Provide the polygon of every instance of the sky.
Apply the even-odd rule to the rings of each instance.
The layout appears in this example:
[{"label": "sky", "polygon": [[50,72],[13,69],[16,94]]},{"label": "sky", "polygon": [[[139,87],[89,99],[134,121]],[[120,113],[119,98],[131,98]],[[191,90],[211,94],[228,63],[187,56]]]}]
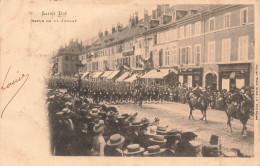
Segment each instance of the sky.
[{"label": "sky", "polygon": [[[181,1],[165,0],[105,0],[42,0],[38,1],[32,0],[4,0],[0,2],[0,24],[1,26],[0,33],[2,41],[1,48],[1,54],[26,54],[35,56],[40,55],[44,55],[51,56],[57,52],[60,46],[64,46],[68,44],[71,39],[77,39],[86,43],[85,41],[96,36],[100,30],[104,32],[106,28],[111,34],[111,27],[119,22],[125,27],[128,24],[129,16],[136,12],[138,12],[139,19],[143,18],[144,9],[148,10],[149,16],[152,12],[152,10],[156,9],[157,4],[168,4],[173,5],[177,2],[181,4],[190,2],[186,0]],[[78,20],[75,22],[66,23],[62,22],[53,22],[58,19],[71,20]],[[51,22],[32,22],[32,20],[51,20]],[[59,11],[67,13],[61,17],[57,17]],[[46,15],[42,16],[42,12],[47,13],[56,13],[56,15]]]},{"label": "sky", "polygon": [[[18,1],[14,0],[0,1],[0,7],[4,16],[2,14],[1,21],[2,25],[0,33],[5,42],[2,46],[2,53],[10,52],[10,50],[5,50],[5,48],[13,47],[14,41],[21,41],[15,50],[18,52],[26,52],[32,54],[45,54],[50,55],[57,51],[59,47],[68,44],[71,39],[75,40],[76,39],[83,42],[96,36],[100,30],[104,32],[106,28],[111,34],[111,27],[119,22],[125,26],[128,24],[129,16],[138,11],[139,18],[143,18],[144,9],[148,10],[150,15],[152,9],[155,9],[157,5],[157,1],[153,2],[152,1],[122,0],[106,1],[102,0],[98,1],[80,0],[40,0],[42,1],[24,0]],[[65,23],[52,22],[57,19],[76,20],[76,22]],[[31,20],[53,20],[50,23],[46,22],[32,22]],[[61,17],[57,17],[59,11],[67,13]],[[55,12],[55,15],[46,15],[42,16],[42,12],[47,13],[51,13]]]}]

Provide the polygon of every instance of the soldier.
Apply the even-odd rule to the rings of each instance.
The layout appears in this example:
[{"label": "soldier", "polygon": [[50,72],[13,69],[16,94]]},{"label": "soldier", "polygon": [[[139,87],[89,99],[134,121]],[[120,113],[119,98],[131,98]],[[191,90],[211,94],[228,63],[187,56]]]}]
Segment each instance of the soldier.
[{"label": "soldier", "polygon": [[196,97],[197,99],[197,103],[200,103],[202,98],[201,97],[201,96],[203,93],[201,89],[200,88],[198,83],[196,83],[196,87],[194,88],[193,93]]}]

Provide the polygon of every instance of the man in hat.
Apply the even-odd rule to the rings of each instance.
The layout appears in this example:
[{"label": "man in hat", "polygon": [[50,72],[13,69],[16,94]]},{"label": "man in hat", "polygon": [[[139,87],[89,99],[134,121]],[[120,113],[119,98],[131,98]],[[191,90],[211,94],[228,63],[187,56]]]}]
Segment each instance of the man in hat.
[{"label": "man in hat", "polygon": [[201,95],[203,94],[202,90],[200,88],[198,83],[196,83],[196,87],[194,88],[193,93],[196,97],[197,103],[200,104],[202,99]]},{"label": "man in hat", "polygon": [[162,157],[164,152],[165,152],[166,149],[164,148],[162,148],[158,145],[154,145],[150,146],[146,149],[148,150],[144,152],[143,155],[147,157]]},{"label": "man in hat", "polygon": [[125,137],[119,134],[115,134],[111,136],[110,137],[108,141],[107,140],[107,145],[105,151],[105,155],[108,156],[123,156],[123,144],[125,140]]},{"label": "man in hat", "polygon": [[127,146],[125,151],[123,152],[125,156],[139,157],[142,156],[143,151],[144,153],[144,148],[142,147],[138,144],[131,144]]}]

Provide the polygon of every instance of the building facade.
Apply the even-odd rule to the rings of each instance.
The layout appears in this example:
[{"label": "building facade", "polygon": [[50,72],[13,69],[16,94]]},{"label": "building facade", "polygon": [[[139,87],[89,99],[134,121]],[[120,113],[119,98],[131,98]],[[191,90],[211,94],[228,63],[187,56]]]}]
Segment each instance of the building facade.
[{"label": "building facade", "polygon": [[79,69],[80,63],[79,58],[79,54],[83,54],[81,53],[84,52],[85,49],[83,45],[76,40],[77,41],[70,41],[69,45],[63,48],[63,47],[60,48],[57,54],[58,55],[55,55],[53,59],[54,61],[53,74],[59,75],[62,76],[74,76],[74,75],[79,73]]},{"label": "building facade", "polygon": [[[212,86],[216,89],[229,89],[230,84],[234,84],[238,87],[254,85],[254,23],[254,5],[178,5],[170,7],[170,5],[158,5],[157,9],[153,10],[150,16],[146,10],[144,13],[144,19],[138,20],[138,13],[130,17],[128,27],[117,26],[117,28],[112,28],[112,32],[110,35],[106,30],[104,35],[100,32],[99,39],[86,51],[86,71],[95,71],[118,70],[118,66],[126,66],[132,71],[139,71],[148,72],[148,69],[167,69],[178,70],[178,82],[185,83],[191,87],[198,83],[202,86]],[[149,68],[145,68],[146,63],[148,59],[152,60],[152,64]]]}]

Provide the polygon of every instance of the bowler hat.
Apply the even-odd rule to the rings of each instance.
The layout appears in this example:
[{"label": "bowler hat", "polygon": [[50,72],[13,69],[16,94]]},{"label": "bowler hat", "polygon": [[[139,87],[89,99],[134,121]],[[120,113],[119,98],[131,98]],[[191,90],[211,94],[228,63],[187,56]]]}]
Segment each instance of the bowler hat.
[{"label": "bowler hat", "polygon": [[209,143],[212,145],[218,145],[218,141],[219,137],[216,135],[211,135]]},{"label": "bowler hat", "polygon": [[185,141],[189,141],[194,140],[197,136],[198,135],[193,132],[183,132],[181,135],[181,139]]}]

